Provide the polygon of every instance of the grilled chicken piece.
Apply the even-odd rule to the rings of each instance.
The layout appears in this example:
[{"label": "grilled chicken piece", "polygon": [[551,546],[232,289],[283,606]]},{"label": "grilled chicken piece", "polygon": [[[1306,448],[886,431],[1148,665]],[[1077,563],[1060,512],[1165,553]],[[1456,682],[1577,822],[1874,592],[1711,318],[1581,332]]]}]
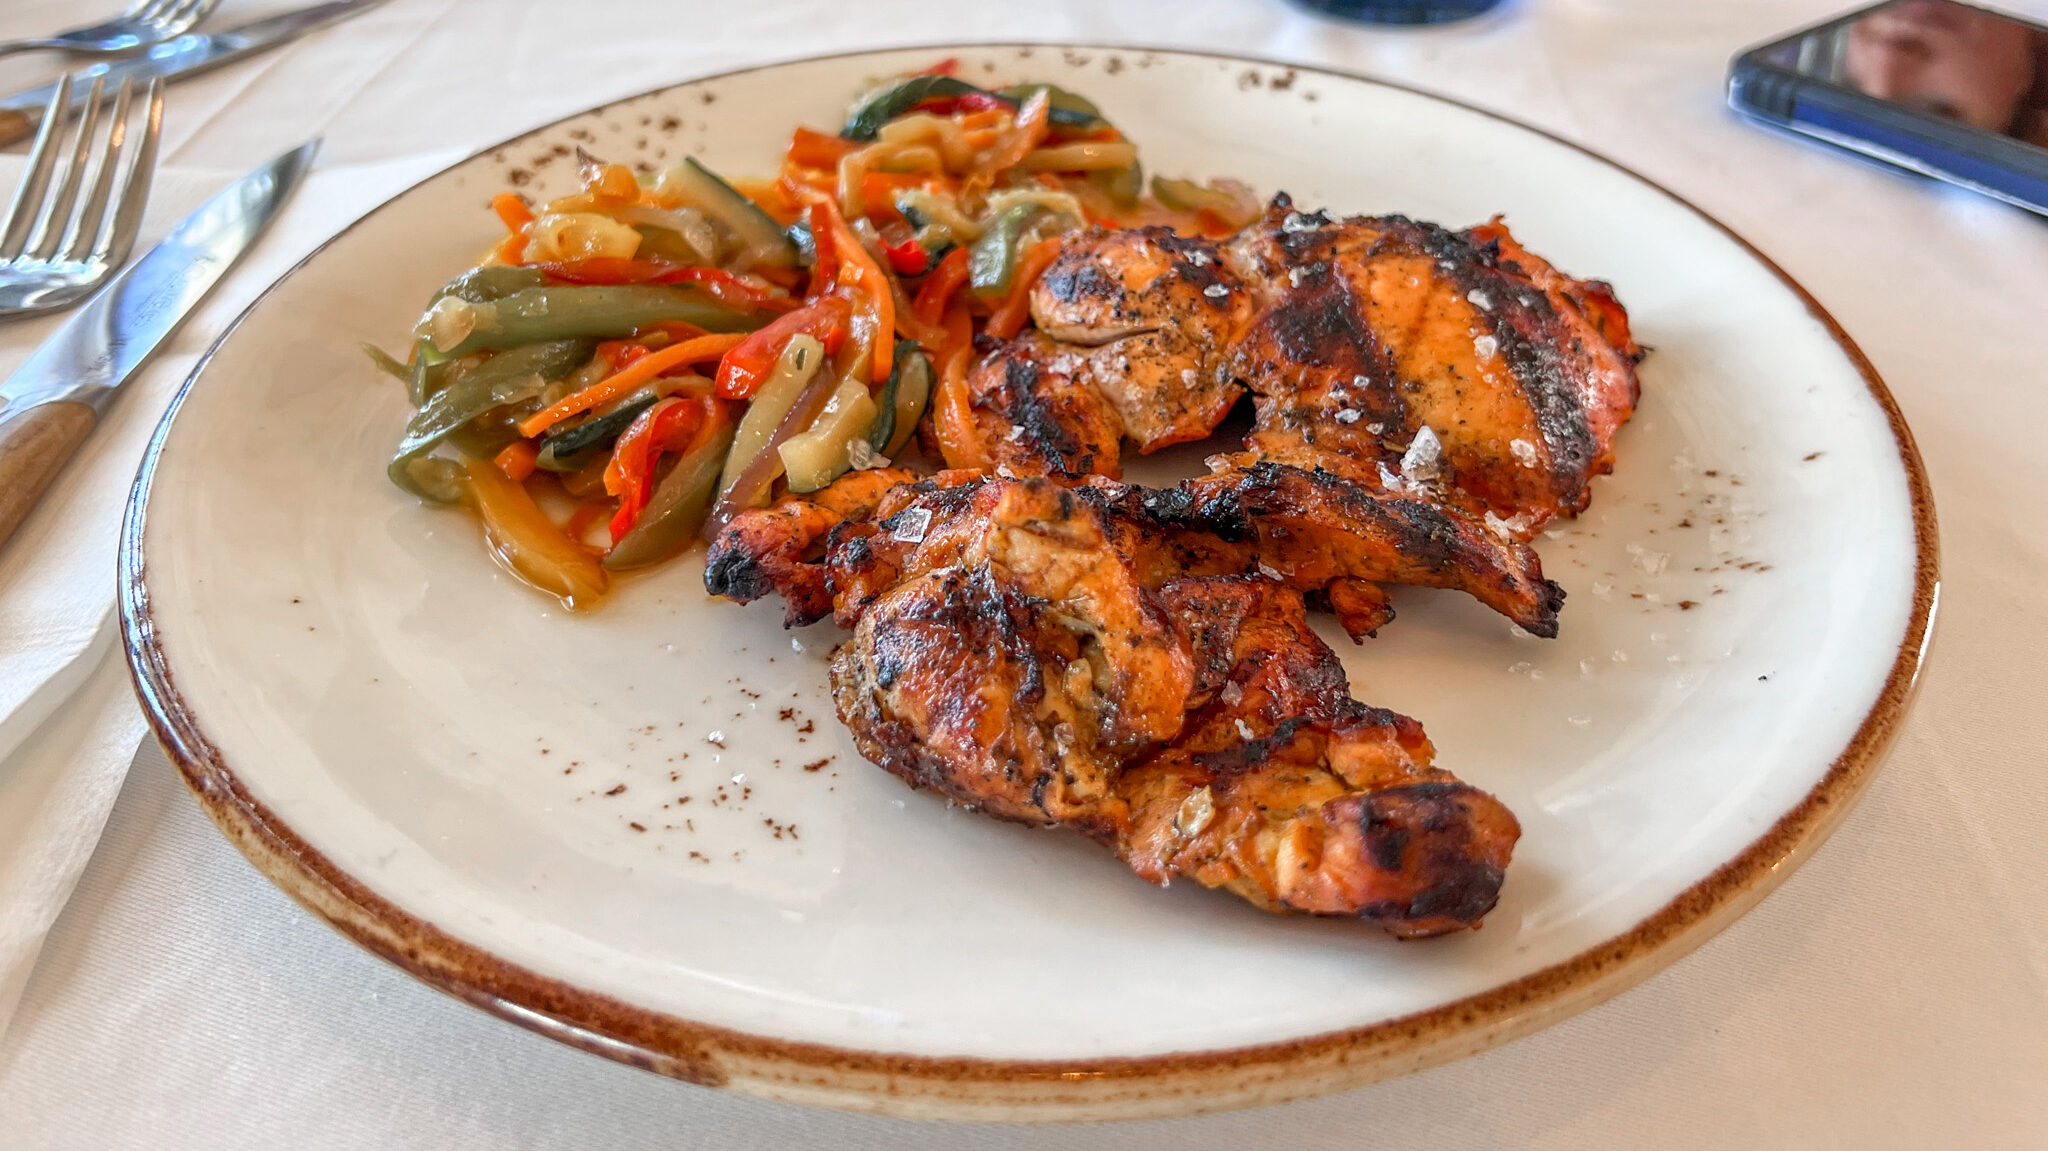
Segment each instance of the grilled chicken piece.
[{"label": "grilled chicken piece", "polygon": [[[1301,214],[1280,196],[1262,221],[1232,240],[1228,255],[1261,297],[1259,317],[1231,349],[1232,372],[1251,383],[1258,421],[1246,447],[1259,458],[1329,468],[1369,484],[1387,475],[1408,486],[1435,486],[1438,498],[1505,525],[1522,539],[1551,518],[1584,510],[1593,476],[1612,470],[1614,433],[1632,411],[1639,393],[1633,365],[1641,353],[1628,334],[1626,317],[1605,284],[1574,281],[1520,248],[1498,221],[1460,234],[1400,217],[1332,219],[1323,213]],[[1426,428],[1437,449],[1422,453],[1434,474],[1404,476],[1402,463]]]},{"label": "grilled chicken piece", "polygon": [[1403,935],[1432,935],[1476,923],[1494,904],[1520,827],[1500,802],[1429,765],[1434,751],[1416,721],[1351,699],[1341,665],[1308,627],[1300,600],[1269,581],[1227,578],[1170,581],[1158,594],[1189,630],[1196,655],[1198,701],[1180,738],[1163,753],[1123,771],[1118,786],[1132,813],[1120,853],[1133,870],[1156,883],[1178,872],[1275,910],[1364,915]]},{"label": "grilled chicken piece", "polygon": [[[1141,876],[1160,884],[1177,874],[1232,891],[1269,910],[1362,917],[1399,936],[1431,935],[1474,925],[1494,905],[1519,826],[1498,801],[1429,766],[1430,748],[1415,722],[1356,702],[1334,653],[1309,629],[1300,594],[1267,579],[1237,575],[1170,576],[1176,548],[1142,513],[1125,510],[1132,488],[1070,488],[1049,480],[997,480],[922,491],[889,515],[834,531],[830,548],[842,618],[852,617],[853,637],[836,652],[832,674],[837,710],[867,757],[905,780],[1011,821],[1067,826],[1108,845]],[[863,560],[871,595],[835,577]]]},{"label": "grilled chicken piece", "polygon": [[[1571,279],[1521,247],[1498,221],[1459,233],[1397,217],[1335,219],[1298,212],[1280,195],[1261,221],[1226,243],[1180,237],[1158,228],[1078,233],[1032,290],[1037,329],[993,354],[1007,388],[976,425],[992,457],[1021,474],[1091,471],[1114,476],[1120,465],[1100,411],[1110,409],[1141,451],[1198,437],[1215,428],[1245,387],[1254,395],[1256,422],[1247,458],[1331,471],[1361,486],[1424,496],[1524,541],[1548,519],[1584,510],[1593,476],[1611,470],[1613,435],[1637,402],[1636,347],[1624,312],[1605,284]],[[1063,438],[1055,425],[1069,409],[1091,413]],[[1055,450],[1069,440],[1087,445],[1084,452]]]},{"label": "grilled chicken piece", "polygon": [[[1090,478],[1064,490],[1107,513],[1112,540],[1150,587],[1178,575],[1261,575],[1319,599],[1355,640],[1374,633],[1394,615],[1380,582],[1466,591],[1537,636],[1555,637],[1563,591],[1544,577],[1533,549],[1497,538],[1465,518],[1425,501],[1365,489],[1330,474],[1259,462],[1160,490]],[[928,533],[946,536],[973,519],[959,514],[982,477],[976,472],[952,472],[878,491],[880,484],[900,482],[903,472],[887,469],[849,474],[814,497],[815,509],[798,498],[739,514],[713,542],[705,571],[708,591],[744,602],[778,590],[788,602],[785,624],[800,627],[833,612],[843,626],[852,627],[862,607],[902,579],[900,555],[919,542],[928,556],[941,547]]]},{"label": "grilled chicken piece", "polygon": [[1251,321],[1254,303],[1242,280],[1221,262],[1214,244],[1158,226],[1116,231],[1094,230],[1068,243],[1032,288],[1034,323],[1050,340],[1086,350],[1087,379],[1117,414],[1124,432],[1144,452],[1208,436],[1244,392],[1229,372],[1224,351]]},{"label": "grilled chicken piece", "polygon": [[747,603],[775,589],[785,598],[785,627],[797,627],[815,623],[833,610],[821,560],[824,536],[841,521],[866,519],[891,490],[921,478],[914,472],[899,467],[852,471],[822,490],[808,495],[786,494],[768,508],[746,510],[728,524],[707,550],[705,582],[708,593]]},{"label": "grilled chicken piece", "polygon": [[1363,581],[1455,589],[1471,595],[1538,637],[1555,638],[1564,591],[1542,575],[1540,561],[1530,547],[1504,539],[1453,510],[1425,500],[1373,490],[1331,474],[1263,461],[1182,482],[1178,488],[1192,496],[1195,517],[1211,530],[1230,536],[1250,535],[1260,572],[1299,590],[1329,589],[1333,604],[1367,594],[1355,586]]},{"label": "grilled chicken piece", "polygon": [[967,381],[977,440],[982,443],[992,467],[1007,467],[1016,474],[1093,474],[1114,477],[1121,475],[1120,445],[1125,433],[1121,418],[1092,381],[1095,368],[1077,351],[1061,348],[1039,331],[1027,331],[978,362],[969,372]]}]

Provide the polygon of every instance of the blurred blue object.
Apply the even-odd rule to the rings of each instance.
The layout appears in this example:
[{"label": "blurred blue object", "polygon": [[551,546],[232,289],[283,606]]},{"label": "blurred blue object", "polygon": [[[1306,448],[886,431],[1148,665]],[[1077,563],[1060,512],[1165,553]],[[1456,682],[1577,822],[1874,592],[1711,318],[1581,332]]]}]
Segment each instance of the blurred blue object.
[{"label": "blurred blue object", "polygon": [[1363,22],[1389,24],[1437,24],[1466,19],[1480,15],[1498,6],[1501,0],[1294,0],[1299,6],[1338,17]]}]

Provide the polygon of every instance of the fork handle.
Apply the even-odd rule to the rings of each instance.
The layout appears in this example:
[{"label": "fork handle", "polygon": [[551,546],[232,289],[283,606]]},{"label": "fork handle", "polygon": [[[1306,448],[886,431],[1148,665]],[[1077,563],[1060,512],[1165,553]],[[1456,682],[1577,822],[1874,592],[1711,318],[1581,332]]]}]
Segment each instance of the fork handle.
[{"label": "fork handle", "polygon": [[53,401],[17,412],[0,411],[0,546],[4,546],[97,423],[97,415],[91,407],[74,401]]}]

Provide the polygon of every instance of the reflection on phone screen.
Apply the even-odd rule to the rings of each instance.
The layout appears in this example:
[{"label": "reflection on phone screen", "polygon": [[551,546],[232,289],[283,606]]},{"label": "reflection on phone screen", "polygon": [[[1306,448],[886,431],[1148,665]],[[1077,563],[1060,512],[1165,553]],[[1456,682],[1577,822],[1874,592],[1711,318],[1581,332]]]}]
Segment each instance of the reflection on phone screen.
[{"label": "reflection on phone screen", "polygon": [[1805,74],[1899,105],[2048,148],[2048,32],[2001,14],[1945,0],[1898,0],[1848,23],[1822,29],[1785,46],[1779,63]]}]

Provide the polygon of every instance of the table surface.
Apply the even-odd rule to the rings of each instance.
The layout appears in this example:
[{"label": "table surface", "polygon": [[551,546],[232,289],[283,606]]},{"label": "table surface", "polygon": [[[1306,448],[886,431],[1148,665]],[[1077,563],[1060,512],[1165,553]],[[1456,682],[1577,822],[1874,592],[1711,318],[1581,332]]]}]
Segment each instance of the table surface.
[{"label": "table surface", "polygon": [[[1815,0],[1522,0],[1473,25],[1431,31],[1354,29],[1268,0],[786,3],[687,6],[640,0],[570,6],[537,0],[397,0],[308,41],[174,88],[166,128],[166,177],[217,180],[318,132],[326,135],[321,172],[355,212],[449,157],[586,106],[709,72],[823,51],[952,40],[1074,40],[1238,51],[1398,80],[1508,114],[1613,156],[1727,221],[1806,285],[1862,345],[1905,409],[1936,486],[1944,557],[1938,640],[1915,708],[1889,764],[1837,835],[1775,895],[1701,950],[1619,999],[1509,1046],[1422,1074],[1287,1107],[1185,1120],[1063,1128],[923,1125],[763,1103],[661,1079],[551,1043],[431,991],[354,947],[269,885],[205,821],[154,744],[139,752],[93,861],[49,940],[0,1049],[0,1142],[10,1147],[255,1146],[422,1148],[561,1146],[1102,1148],[1315,1147],[2036,1147],[2048,1134],[2048,897],[2048,698],[2038,678],[2048,646],[2048,546],[2029,497],[2048,485],[2048,222],[1951,190],[1849,161],[1739,123],[1720,104],[1729,56],[1833,8]],[[0,38],[77,23],[73,0],[15,0],[0,12]],[[0,65],[0,88],[49,76],[52,62],[23,56]],[[275,0],[228,0],[223,25],[279,9]],[[0,331],[0,368],[25,355],[31,336]]]}]

